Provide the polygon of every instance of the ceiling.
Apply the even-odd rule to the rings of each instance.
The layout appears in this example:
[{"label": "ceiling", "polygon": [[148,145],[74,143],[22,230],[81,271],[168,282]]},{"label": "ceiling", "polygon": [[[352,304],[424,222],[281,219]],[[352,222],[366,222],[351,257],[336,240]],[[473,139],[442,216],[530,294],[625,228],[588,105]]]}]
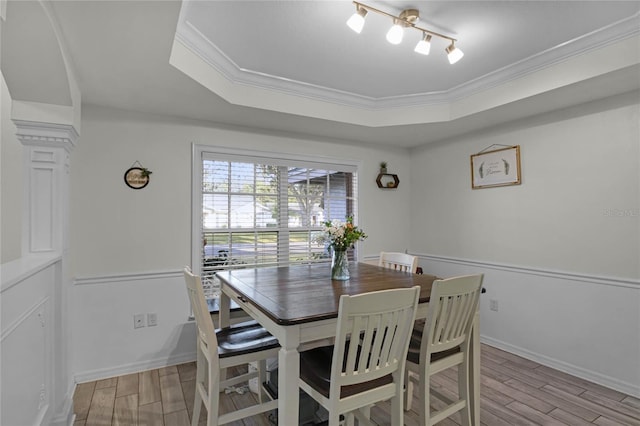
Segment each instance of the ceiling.
[{"label": "ceiling", "polygon": [[444,49],[451,42],[436,37],[432,39],[433,51],[428,57],[414,53],[413,48],[422,35],[420,31],[406,29],[404,41],[397,47],[385,41],[385,34],[393,21],[388,17],[373,13],[367,14],[365,27],[360,35],[353,32],[344,24],[355,9],[351,1],[209,1],[187,2],[178,25],[190,24],[240,69],[370,98],[380,98],[446,92],[501,69],[510,66],[638,13],[640,5],[634,2],[514,1],[450,1],[420,1],[368,2],[397,16],[406,7],[419,8],[423,16],[418,25],[458,38],[457,46],[467,53],[462,61],[454,65],[448,63]]},{"label": "ceiling", "polygon": [[[196,1],[183,4],[177,1],[53,1],[50,6],[59,25],[81,90],[83,103],[199,120],[300,137],[410,148],[536,114],[640,88],[639,54],[640,1],[379,1],[366,3],[396,15],[408,7],[420,9],[420,26],[454,37],[466,56],[451,66],[445,55],[446,41],[434,37],[430,56],[417,55],[412,50],[421,33],[407,29],[404,43],[394,47],[383,38],[391,20],[370,12],[362,34],[353,33],[344,23],[355,9],[351,1]],[[36,50],[38,29],[23,16],[29,2],[9,1],[7,26],[3,27],[2,69],[14,98],[37,101],[35,92],[48,94],[52,89],[33,90],[37,76],[24,77],[26,58],[20,58],[20,37],[28,33]],[[599,51],[633,39],[636,58],[620,58],[615,52],[597,62]],[[580,58],[595,57],[587,68]],[[548,78],[551,71],[562,78]]]}]

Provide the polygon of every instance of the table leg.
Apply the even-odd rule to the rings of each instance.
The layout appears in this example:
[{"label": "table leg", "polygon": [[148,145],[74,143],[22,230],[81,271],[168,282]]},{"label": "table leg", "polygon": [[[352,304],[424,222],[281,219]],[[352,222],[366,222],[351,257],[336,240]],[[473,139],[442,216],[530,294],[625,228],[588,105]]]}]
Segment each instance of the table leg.
[{"label": "table leg", "polygon": [[281,342],[281,347],[278,358],[279,364],[278,373],[278,426],[287,426],[298,425],[299,420],[299,385],[298,381],[300,368],[300,356],[297,349],[298,345],[297,338],[295,342],[290,342],[287,346],[287,342]]},{"label": "table leg", "polygon": [[221,328],[230,327],[230,300],[229,296],[225,293],[221,291],[219,302],[220,307],[219,312],[219,322],[218,327]]},{"label": "table leg", "polygon": [[480,374],[481,370],[480,363],[480,335],[479,331],[480,319],[479,309],[475,315],[473,328],[472,329],[472,343],[470,346],[470,376],[471,380],[470,387],[471,392],[470,399],[470,404],[471,424],[474,426],[480,426]]},{"label": "table leg", "polygon": [[[230,326],[230,298],[225,292],[221,292],[220,296],[219,303],[220,308],[218,314],[218,320],[219,324],[217,326],[220,328],[225,328]],[[219,380],[222,381],[226,380],[227,376],[227,369],[221,369]]]}]

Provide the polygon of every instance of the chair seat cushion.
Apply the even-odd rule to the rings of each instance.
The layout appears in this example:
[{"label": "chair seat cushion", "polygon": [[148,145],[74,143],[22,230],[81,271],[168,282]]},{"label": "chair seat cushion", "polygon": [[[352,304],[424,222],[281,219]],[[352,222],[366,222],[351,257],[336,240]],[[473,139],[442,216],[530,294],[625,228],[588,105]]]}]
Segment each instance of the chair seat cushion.
[{"label": "chair seat cushion", "polygon": [[253,320],[249,322],[243,323],[230,327],[216,330],[216,335],[218,342],[218,353],[220,358],[230,357],[279,347],[278,340],[259,324]]},{"label": "chair seat cushion", "polygon": [[[420,347],[422,339],[422,336],[425,324],[425,320],[417,320],[414,325],[407,355],[407,361],[411,362],[415,364],[419,364],[420,352]],[[440,352],[432,353],[431,358],[431,362],[439,360],[460,352],[461,350],[459,346]]]},{"label": "chair seat cushion", "polygon": [[[300,353],[300,378],[326,397],[329,398],[332,359],[334,346],[325,346]],[[339,397],[343,398],[360,393],[364,391],[392,383],[393,379],[391,375],[387,375],[378,379],[362,383],[342,387]]]}]

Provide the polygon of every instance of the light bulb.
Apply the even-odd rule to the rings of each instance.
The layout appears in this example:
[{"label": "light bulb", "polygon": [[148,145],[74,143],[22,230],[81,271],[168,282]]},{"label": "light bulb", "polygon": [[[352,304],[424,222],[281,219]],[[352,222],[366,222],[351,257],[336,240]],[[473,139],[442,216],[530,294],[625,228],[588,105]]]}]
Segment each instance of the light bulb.
[{"label": "light bulb", "polygon": [[401,43],[403,38],[403,31],[404,33],[402,26],[400,25],[396,22],[390,29],[387,33],[386,38],[389,43],[396,45]]},{"label": "light bulb", "polygon": [[454,43],[452,42],[450,46],[448,46],[445,50],[447,53],[450,64],[454,64],[460,60],[464,55],[464,54],[459,48],[455,47]]},{"label": "light bulb", "polygon": [[414,49],[414,51],[418,53],[423,55],[427,55],[430,53],[431,41],[432,36],[427,34],[424,34],[423,39],[418,42]]},{"label": "light bulb", "polygon": [[359,33],[361,32],[365,23],[365,17],[368,11],[361,7],[358,7],[356,12],[348,19],[347,24],[354,32]]}]

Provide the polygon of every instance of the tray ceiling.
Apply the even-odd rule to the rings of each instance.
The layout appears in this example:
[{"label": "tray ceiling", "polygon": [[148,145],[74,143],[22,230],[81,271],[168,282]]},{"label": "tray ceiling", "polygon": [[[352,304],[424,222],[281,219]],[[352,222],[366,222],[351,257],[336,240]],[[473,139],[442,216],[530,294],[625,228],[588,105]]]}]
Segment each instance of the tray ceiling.
[{"label": "tray ceiling", "polygon": [[[408,7],[420,9],[421,25],[457,38],[457,44],[466,54],[455,66],[448,63],[443,42],[434,40],[430,56],[421,56],[412,51],[419,34],[407,33],[404,43],[394,47],[383,36],[391,22],[371,13],[361,34],[352,33],[344,23],[355,9],[350,1],[100,1],[53,1],[49,3],[59,27],[82,93],[82,103],[171,116],[299,137],[404,147],[414,147],[505,122],[640,89],[640,1],[394,1],[366,3],[395,14]],[[7,57],[6,52],[17,52],[21,40],[34,38],[40,27],[3,25],[2,70],[14,80],[9,87],[31,88],[19,62]],[[39,54],[37,45],[29,52],[32,57],[47,57],[46,45]],[[11,21],[12,4],[22,2],[9,0],[8,17]]]}]

